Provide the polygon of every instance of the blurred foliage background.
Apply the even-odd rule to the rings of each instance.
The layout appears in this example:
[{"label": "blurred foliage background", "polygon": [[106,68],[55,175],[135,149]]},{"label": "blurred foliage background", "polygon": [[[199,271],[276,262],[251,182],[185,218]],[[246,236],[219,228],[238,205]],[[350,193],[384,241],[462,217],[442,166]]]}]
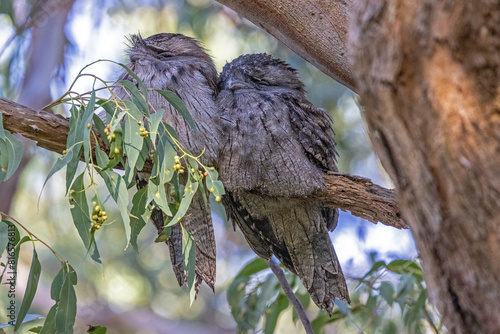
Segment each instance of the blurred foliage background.
[{"label": "blurred foliage background", "polygon": [[[91,0],[0,0],[0,96],[39,109],[64,93],[82,67],[98,59],[110,59],[127,64],[126,35],[139,32],[144,36],[162,32],[177,32],[198,38],[213,57],[218,69],[241,54],[265,52],[285,60],[297,69],[306,86],[310,100],[333,115],[341,172],[361,175],[387,187],[392,186],[372,151],[354,94],[303,60],[274,38],[234,12],[211,0],[107,0],[103,1]],[[150,225],[144,229],[139,240],[140,250],[138,254],[131,249],[123,250],[123,229],[119,223],[112,223],[101,230],[98,241],[104,266],[104,277],[90,261],[73,225],[64,191],[64,174],[55,175],[41,193],[44,179],[58,156],[24,141],[25,150],[24,168],[18,178],[0,186],[0,210],[9,213],[68,260],[79,274],[79,281],[77,286],[78,310],[75,332],[84,332],[89,324],[107,326],[110,333],[234,333],[238,329],[225,295],[230,284],[247,262],[256,258],[241,235],[215,217],[217,245],[217,281],[215,294],[203,286],[195,303],[190,308],[187,288],[179,288],[172,271],[167,248],[162,244],[155,244],[156,230]],[[340,224],[331,236],[344,271],[349,281],[353,302],[351,306],[341,305],[334,323],[303,297],[307,310],[317,326],[327,333],[350,333],[373,332],[396,333],[437,332],[438,317],[430,306],[426,305],[425,286],[417,262],[406,262],[387,268],[391,261],[399,259],[415,259],[417,255],[410,232],[372,224],[342,212]],[[60,265],[50,252],[39,244],[37,248],[43,267],[40,286],[31,313],[45,315],[52,304],[50,298],[50,284]],[[278,320],[276,333],[302,333],[302,326],[294,322],[294,312],[287,308]],[[25,286],[32,251],[25,247],[20,256],[17,290],[20,297]],[[106,80],[116,79],[121,70],[104,61],[90,68],[92,73]],[[269,271],[260,271],[245,281],[250,287],[245,296],[260,295],[259,285],[269,279]],[[0,324],[5,318],[6,292],[0,287]],[[74,89],[82,93],[90,90],[92,81],[80,80]],[[264,322],[258,316],[247,332],[263,330]],[[120,219],[117,210],[109,214],[111,221]],[[417,309],[408,316],[409,308],[419,302]],[[296,286],[300,294],[303,288],[297,281]],[[66,116],[66,109],[54,110]]]}]

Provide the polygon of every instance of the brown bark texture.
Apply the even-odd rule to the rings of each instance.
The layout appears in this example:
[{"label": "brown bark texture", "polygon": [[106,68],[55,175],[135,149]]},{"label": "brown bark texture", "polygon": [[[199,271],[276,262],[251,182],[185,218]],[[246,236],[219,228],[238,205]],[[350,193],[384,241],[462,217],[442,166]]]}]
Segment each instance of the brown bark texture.
[{"label": "brown bark texture", "polygon": [[353,67],[359,93],[366,108],[365,116],[374,148],[383,165],[395,183],[405,220],[410,226],[420,252],[431,299],[436,303],[443,317],[443,322],[451,333],[500,333],[500,97],[500,4],[495,1],[468,1],[464,0],[430,1],[402,1],[365,0],[353,2],[349,32],[350,42],[349,47],[354,63]]},{"label": "brown bark texture", "polygon": [[347,37],[349,1],[341,0],[303,0],[299,1],[289,0],[216,0],[220,3],[232,9],[243,16],[275,37],[300,56],[315,66],[323,72],[349,88],[353,89],[355,84],[348,59],[346,45]]},{"label": "brown bark texture", "polygon": [[[374,184],[369,180],[361,177],[338,173],[330,173],[324,175],[327,187],[323,192],[316,194],[316,198],[321,198],[326,205],[339,208],[345,211],[349,211],[354,215],[368,220],[374,223],[380,222],[386,225],[398,228],[407,228],[406,223],[402,220],[398,206],[395,200],[393,191]],[[66,141],[69,128],[69,121],[64,117],[43,111],[38,111],[5,99],[0,98],[0,112],[3,117],[4,128],[13,133],[19,133],[29,139],[37,141],[37,146],[59,153],[66,149]],[[152,164],[149,160],[142,171],[151,172]],[[100,148],[106,147],[96,132]],[[90,140],[93,141],[93,135]]]}]

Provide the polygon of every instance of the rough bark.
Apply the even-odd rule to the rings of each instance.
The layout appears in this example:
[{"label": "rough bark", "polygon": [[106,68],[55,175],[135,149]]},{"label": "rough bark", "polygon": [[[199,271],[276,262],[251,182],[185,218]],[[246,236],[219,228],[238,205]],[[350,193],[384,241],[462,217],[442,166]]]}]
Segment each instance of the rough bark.
[{"label": "rough bark", "polygon": [[[321,198],[327,206],[337,207],[374,223],[380,223],[398,228],[406,228],[406,224],[402,219],[392,191],[374,184],[369,179],[338,173],[330,173],[323,175],[327,184],[327,189],[323,192],[316,194],[316,197]],[[0,111],[3,115],[4,128],[14,133],[19,133],[29,139],[36,141],[38,146],[59,153],[66,149],[66,140],[69,129],[69,122],[66,118],[43,111],[38,111],[5,99],[0,98]],[[143,169],[146,173],[151,171],[152,163],[148,161]],[[106,147],[97,135],[101,149]]]},{"label": "rough bark", "polygon": [[355,84],[348,59],[346,45],[347,37],[349,1],[335,0],[331,1],[323,0],[303,0],[299,1],[283,0],[255,0],[251,1],[243,0],[216,0],[220,3],[234,10],[268,32],[286,45],[292,50],[326,74],[353,90]]},{"label": "rough bark", "polygon": [[395,184],[406,222],[410,225],[421,255],[431,298],[437,305],[443,317],[443,321],[451,333],[500,333],[500,194],[500,100],[499,96],[500,70],[500,30],[500,6],[498,2],[486,1],[403,1],[364,0],[354,3],[350,28],[350,43],[358,89],[366,109],[365,116],[374,148]]}]

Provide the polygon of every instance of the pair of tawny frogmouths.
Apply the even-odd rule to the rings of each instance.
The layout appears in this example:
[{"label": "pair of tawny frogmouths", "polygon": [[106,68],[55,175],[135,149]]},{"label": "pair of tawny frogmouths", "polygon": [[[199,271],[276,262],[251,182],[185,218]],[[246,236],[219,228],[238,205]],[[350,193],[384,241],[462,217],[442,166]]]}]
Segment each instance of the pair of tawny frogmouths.
[{"label": "pair of tawny frogmouths", "polygon": [[[148,98],[156,110],[165,109],[163,120],[175,129],[182,144],[193,154],[202,154],[201,160],[204,165],[216,167],[227,191],[222,200],[230,218],[241,230],[251,248],[261,257],[268,259],[274,255],[291,271],[299,276],[316,304],[331,313],[335,297],[349,302],[348,292],[343,274],[328,233],[337,226],[338,210],[325,207],[322,202],[307,198],[325,187],[322,174],[326,171],[337,171],[334,135],[331,118],[321,109],[314,106],[307,100],[303,84],[295,71],[284,62],[265,54],[244,55],[225,65],[219,77],[211,58],[194,39],[178,34],[161,33],[144,39],[140,36],[131,36],[130,61],[129,66],[148,88],[173,91],[182,99],[198,128],[196,134],[182,116],[159,94],[150,90]],[[197,194],[181,223],[194,237],[196,248],[196,289],[204,281],[213,289],[215,281],[216,249],[211,214],[207,209],[201,194]],[[178,283],[184,285],[185,277],[182,259],[182,235],[180,226],[174,224],[167,242]],[[157,207],[151,214],[152,221],[161,233],[167,217]],[[120,79],[134,80],[128,73],[124,72]]]}]

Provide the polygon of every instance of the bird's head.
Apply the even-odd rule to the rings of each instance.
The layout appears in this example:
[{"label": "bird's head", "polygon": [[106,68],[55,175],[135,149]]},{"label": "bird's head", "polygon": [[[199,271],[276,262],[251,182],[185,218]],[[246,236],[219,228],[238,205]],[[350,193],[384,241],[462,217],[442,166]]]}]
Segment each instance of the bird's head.
[{"label": "bird's head", "polygon": [[281,60],[275,59],[270,55],[262,53],[260,54],[254,54],[242,55],[231,62],[225,65],[219,79],[219,90],[225,89],[234,91],[240,89],[250,89],[265,90],[274,87],[286,88],[303,92],[304,87],[297,74],[295,69],[291,68],[288,64]]},{"label": "bird's head", "polygon": [[211,62],[211,59],[202,47],[198,43],[195,39],[180,34],[166,33],[161,33],[144,38],[139,34],[135,35],[131,35],[129,39],[130,43],[130,47],[129,56],[132,63],[140,59],[148,58],[152,57],[162,61],[172,57],[179,57],[183,56],[190,57],[198,57],[203,58]]}]

